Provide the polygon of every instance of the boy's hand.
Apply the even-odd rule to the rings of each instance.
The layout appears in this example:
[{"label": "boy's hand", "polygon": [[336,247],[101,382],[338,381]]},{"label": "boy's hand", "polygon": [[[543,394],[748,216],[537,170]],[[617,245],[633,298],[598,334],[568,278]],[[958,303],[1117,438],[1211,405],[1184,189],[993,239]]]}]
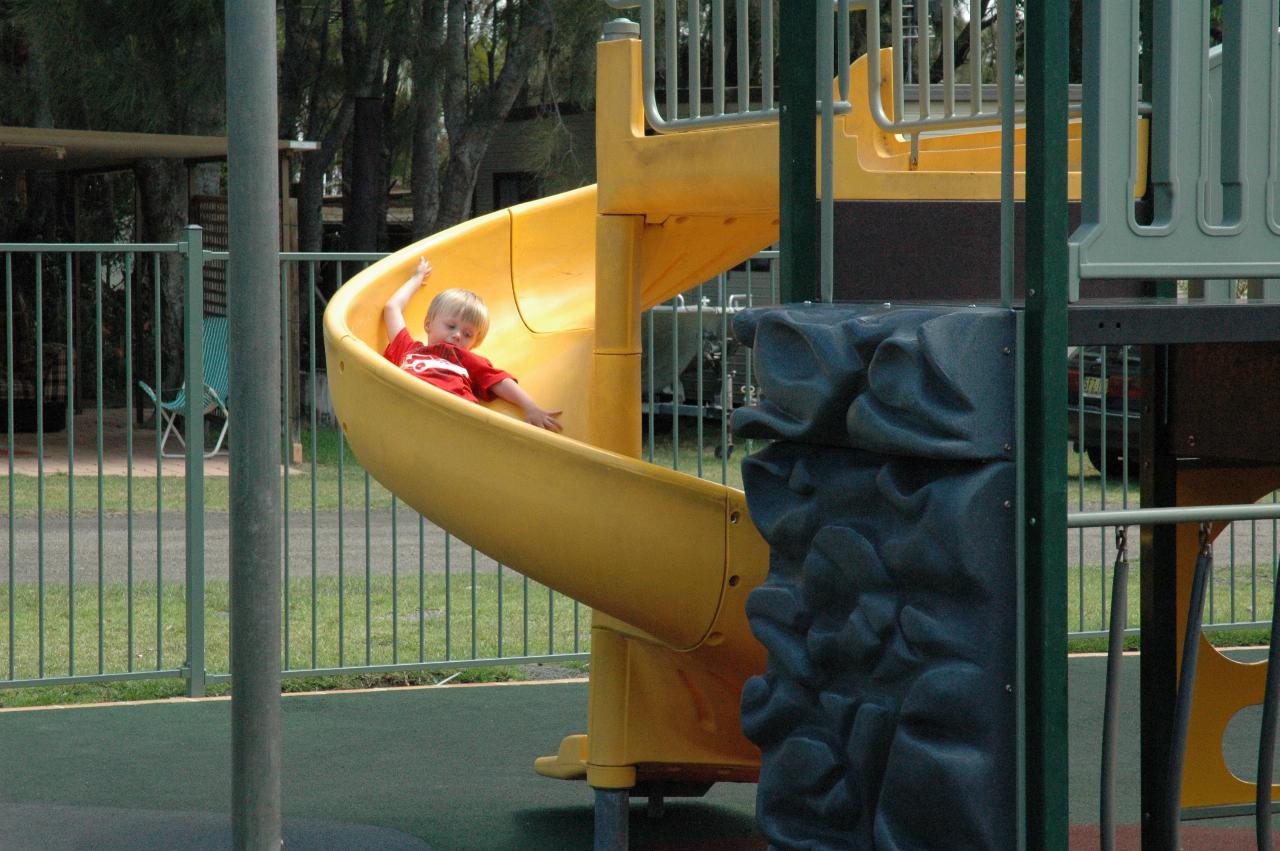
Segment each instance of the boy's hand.
[{"label": "boy's hand", "polygon": [[425,257],[420,257],[419,262],[414,277],[418,278],[419,285],[423,286],[432,273],[432,267]]},{"label": "boy's hand", "polygon": [[563,411],[546,411],[537,407],[529,407],[524,410],[525,421],[529,423],[556,433],[562,433],[563,427],[558,420]]}]

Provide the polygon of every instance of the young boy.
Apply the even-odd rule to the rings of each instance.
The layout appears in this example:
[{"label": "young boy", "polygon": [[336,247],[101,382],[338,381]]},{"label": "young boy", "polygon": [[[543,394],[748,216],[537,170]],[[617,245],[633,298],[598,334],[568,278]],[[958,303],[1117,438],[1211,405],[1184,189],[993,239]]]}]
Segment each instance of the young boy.
[{"label": "young boy", "polygon": [[424,344],[413,338],[406,327],[403,311],[416,291],[424,285],[433,270],[425,258],[421,257],[415,274],[393,294],[384,307],[383,316],[390,342],[383,354],[389,360],[416,377],[470,401],[489,400],[496,397],[515,404],[522,410],[525,421],[554,432],[563,431],[558,419],[562,412],[544,410],[523,390],[509,373],[495,368],[487,359],[469,351],[484,339],[489,325],[488,310],[479,296],[467,290],[449,289],[434,296],[423,325],[428,341]]}]

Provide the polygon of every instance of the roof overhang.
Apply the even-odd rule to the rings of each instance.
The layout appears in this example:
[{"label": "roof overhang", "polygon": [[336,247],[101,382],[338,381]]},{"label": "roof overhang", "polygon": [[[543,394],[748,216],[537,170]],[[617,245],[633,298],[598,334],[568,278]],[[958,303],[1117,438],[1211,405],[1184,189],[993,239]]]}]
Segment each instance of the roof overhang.
[{"label": "roof overhang", "polygon": [[[0,170],[107,171],[129,168],[140,159],[155,158],[179,159],[193,163],[226,160],[228,144],[227,137],[134,133],[11,127],[0,127]],[[280,154],[318,150],[318,143],[309,141],[278,140]]]}]

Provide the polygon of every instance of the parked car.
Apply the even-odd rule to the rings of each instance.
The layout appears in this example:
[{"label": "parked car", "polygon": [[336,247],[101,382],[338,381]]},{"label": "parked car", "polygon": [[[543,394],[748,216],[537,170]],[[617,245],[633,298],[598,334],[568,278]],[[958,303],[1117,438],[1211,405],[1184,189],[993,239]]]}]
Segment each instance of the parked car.
[{"label": "parked car", "polygon": [[1077,450],[1087,456],[1094,467],[1110,476],[1120,476],[1126,463],[1131,476],[1136,476],[1140,470],[1141,398],[1140,380],[1141,370],[1140,348],[1133,346],[1085,346],[1073,351],[1068,358],[1068,433]]}]

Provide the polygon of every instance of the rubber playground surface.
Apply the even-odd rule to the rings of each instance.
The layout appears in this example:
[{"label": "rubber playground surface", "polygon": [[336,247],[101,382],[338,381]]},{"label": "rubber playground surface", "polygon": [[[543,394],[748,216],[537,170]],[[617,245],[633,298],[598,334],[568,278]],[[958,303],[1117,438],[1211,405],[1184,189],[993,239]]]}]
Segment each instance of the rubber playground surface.
[{"label": "rubber playground surface", "polygon": [[[585,785],[537,777],[532,770],[533,758],[553,752],[564,734],[585,731],[587,686],[583,681],[426,688],[289,696],[283,700],[284,752],[283,804],[286,847],[312,849],[586,849],[592,843],[592,797]],[[0,785],[0,849],[229,849],[230,704],[225,699],[0,712],[0,753],[4,754],[5,782]],[[754,826],[754,785],[719,784],[703,799],[669,799],[662,819],[648,819],[643,800],[632,802],[631,845],[638,849],[764,849],[767,845]],[[1072,849],[1097,848],[1097,780],[1104,659],[1084,656],[1069,662]],[[1137,711],[1122,713],[1118,816],[1132,827],[1122,830],[1120,848],[1137,848]],[[1189,851],[1253,848],[1251,819],[1186,823],[1183,846]],[[1126,706],[1137,707],[1137,659],[1126,658]],[[1225,748],[1247,758],[1257,741],[1244,731]],[[921,812],[928,812],[927,791],[922,790]]]}]

